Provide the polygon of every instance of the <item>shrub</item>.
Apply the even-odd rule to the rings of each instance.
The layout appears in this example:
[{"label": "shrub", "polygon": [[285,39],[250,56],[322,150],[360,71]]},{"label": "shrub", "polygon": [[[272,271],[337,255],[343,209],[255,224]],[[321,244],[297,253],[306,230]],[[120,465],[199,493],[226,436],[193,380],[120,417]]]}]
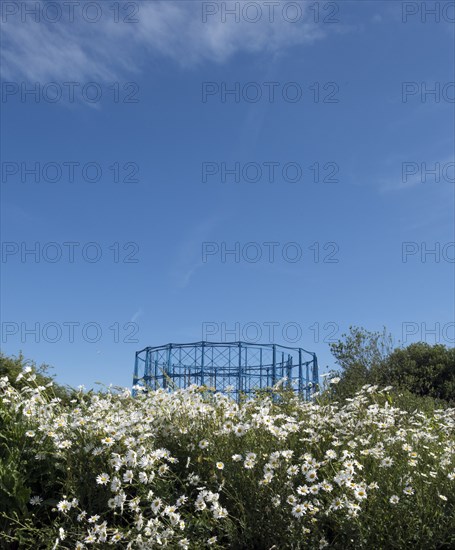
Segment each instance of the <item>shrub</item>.
[{"label": "shrub", "polygon": [[442,344],[431,345],[421,342],[402,347],[393,348],[391,336],[384,332],[370,332],[358,327],[350,327],[350,332],[331,346],[331,350],[338,364],[341,368],[339,383],[331,393],[339,399],[351,397],[365,384],[384,386],[390,385],[400,392],[408,392],[420,397],[431,398],[455,405],[455,348],[448,348]]},{"label": "shrub", "polygon": [[433,398],[455,403],[455,349],[446,347],[440,344],[434,345],[421,342],[409,345],[405,348],[395,349],[382,364],[372,369],[372,378],[374,382],[381,385],[390,384],[398,388],[407,390],[415,395]]},{"label": "shrub", "polygon": [[238,404],[226,396],[194,387],[169,393],[162,390],[132,398],[127,390],[98,395],[78,393],[68,405],[48,395],[25,376],[28,385],[16,390],[4,377],[0,406],[7,424],[9,442],[1,466],[11,463],[12,455],[26,467],[20,471],[18,505],[2,514],[6,523],[3,539],[24,548],[104,548],[117,543],[123,548],[232,548],[241,549],[366,548],[453,548],[455,544],[455,409],[436,409],[426,413],[398,408],[388,390],[367,385],[343,404],[321,398],[320,402],[304,402],[292,394],[283,393],[274,398],[263,394]]}]

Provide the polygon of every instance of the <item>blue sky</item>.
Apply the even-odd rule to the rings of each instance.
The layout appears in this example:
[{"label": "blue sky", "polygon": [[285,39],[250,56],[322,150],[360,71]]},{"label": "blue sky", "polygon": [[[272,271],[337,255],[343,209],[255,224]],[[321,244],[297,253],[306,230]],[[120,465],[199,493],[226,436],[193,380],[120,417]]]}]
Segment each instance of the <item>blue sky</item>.
[{"label": "blue sky", "polygon": [[[300,346],[317,353],[322,369],[335,367],[327,344],[354,324],[378,331],[385,325],[397,341],[454,344],[454,50],[453,3],[370,1],[313,2],[277,2],[273,14],[264,2],[183,2],[168,0],[118,3],[118,14],[105,1],[75,5],[73,14],[56,12],[55,2],[40,2],[38,15],[29,15],[30,3],[6,1],[2,8],[2,225],[2,352],[14,355],[22,350],[26,357],[53,365],[58,382],[92,387],[95,381],[130,386],[135,351],[149,345],[202,340],[250,340]],[[224,13],[226,9],[239,9],[237,16]],[[28,173],[37,165],[39,176]]]}]

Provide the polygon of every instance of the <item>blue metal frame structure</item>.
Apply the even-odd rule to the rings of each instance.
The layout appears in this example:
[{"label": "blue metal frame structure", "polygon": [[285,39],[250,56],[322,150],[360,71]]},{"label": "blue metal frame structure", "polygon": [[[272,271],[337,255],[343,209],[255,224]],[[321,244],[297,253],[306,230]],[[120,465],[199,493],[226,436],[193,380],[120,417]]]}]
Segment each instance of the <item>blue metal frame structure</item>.
[{"label": "blue metal frame structure", "polygon": [[[193,384],[210,388],[222,392],[230,392],[238,400],[241,394],[250,395],[257,390],[270,388],[285,377],[285,387],[291,388],[302,397],[309,400],[318,387],[318,364],[316,354],[303,349],[273,344],[262,344],[243,342],[213,342],[201,341],[194,343],[179,344],[171,343],[161,346],[144,348],[136,353],[133,381],[133,386],[142,386],[153,391],[160,388],[169,389],[185,388]],[[138,393],[133,388],[133,394]]]}]

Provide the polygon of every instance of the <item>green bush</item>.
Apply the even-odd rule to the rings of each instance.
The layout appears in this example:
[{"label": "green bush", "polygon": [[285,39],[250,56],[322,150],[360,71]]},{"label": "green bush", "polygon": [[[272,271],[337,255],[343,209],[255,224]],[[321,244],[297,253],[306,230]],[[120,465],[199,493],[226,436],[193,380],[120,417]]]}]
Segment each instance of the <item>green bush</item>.
[{"label": "green bush", "polygon": [[38,386],[45,387],[42,391],[52,397],[58,397],[67,403],[71,398],[72,390],[55,383],[54,378],[48,374],[50,367],[45,364],[37,366],[35,362],[30,360],[26,360],[20,352],[19,357],[9,357],[0,352],[0,378],[6,377],[10,385],[19,390],[30,383],[25,383],[24,374],[25,370],[30,375],[34,376],[34,383]]},{"label": "green bush", "polygon": [[[2,483],[8,486],[10,499],[3,509],[2,548],[87,548],[178,548],[291,549],[392,549],[407,548],[444,549],[455,548],[455,409],[413,410],[413,394],[394,395],[373,386],[364,386],[355,396],[337,404],[325,394],[315,402],[306,403],[291,393],[278,393],[274,399],[264,394],[238,404],[226,396],[194,388],[172,392],[161,390],[132,398],[128,391],[98,394],[78,392],[69,403],[53,398],[26,373],[22,388],[13,388],[6,378],[0,380],[0,406],[7,443],[2,448]],[[8,469],[15,472],[9,482]]]},{"label": "green bush", "polygon": [[416,395],[424,397],[430,397],[448,402],[455,403],[455,349],[446,347],[442,345],[431,345],[421,342],[402,348],[395,349],[380,365],[372,367],[371,376],[375,383],[381,385],[390,384],[397,388],[404,389]]},{"label": "green bush", "polygon": [[[436,407],[442,404],[455,404],[455,348],[448,348],[442,344],[431,345],[421,342],[404,347],[393,348],[391,336],[384,332],[370,332],[358,327],[351,327],[349,334],[345,335],[337,342],[330,346],[337,363],[341,367],[339,384],[332,391],[333,398],[342,399],[351,397],[366,383],[383,387],[391,385],[397,392],[409,392],[415,396],[434,399]],[[426,398],[422,403],[430,403]]]}]

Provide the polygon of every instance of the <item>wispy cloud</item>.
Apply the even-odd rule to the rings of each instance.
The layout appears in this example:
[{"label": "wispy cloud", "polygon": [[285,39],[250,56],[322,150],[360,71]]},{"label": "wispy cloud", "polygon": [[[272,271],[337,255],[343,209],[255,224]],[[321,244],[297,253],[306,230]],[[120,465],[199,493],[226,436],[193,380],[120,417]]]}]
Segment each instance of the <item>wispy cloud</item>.
[{"label": "wispy cloud", "polygon": [[139,308],[133,315],[131,318],[130,322],[132,323],[136,322],[139,317],[143,314],[143,312],[142,308]]},{"label": "wispy cloud", "polygon": [[426,163],[411,161],[401,162],[401,165],[394,175],[390,175],[378,179],[381,192],[388,192],[401,191],[419,186],[437,185],[450,187],[451,183],[453,188],[454,168],[455,158],[451,155],[433,162]]},{"label": "wispy cloud", "polygon": [[[23,78],[35,81],[77,81],[94,79],[104,81],[116,79],[143,69],[152,56],[165,57],[184,67],[190,67],[205,61],[222,63],[238,53],[266,52],[276,55],[293,46],[311,43],[324,37],[328,29],[313,23],[312,18],[302,17],[297,23],[291,23],[279,15],[270,23],[264,2],[262,17],[254,24],[242,16],[238,22],[228,16],[224,23],[220,14],[209,16],[203,22],[201,1],[154,0],[150,2],[138,2],[137,23],[114,23],[113,15],[107,8],[109,2],[101,2],[108,12],[95,23],[85,21],[76,14],[73,21],[65,21],[64,17],[57,23],[52,23],[43,18],[38,23],[29,15],[23,23],[20,14],[9,16],[3,27],[3,41],[1,55],[3,78],[11,80]],[[230,0],[222,3],[229,9],[233,9],[238,2]],[[303,15],[309,7],[307,2],[299,2]]]},{"label": "wispy cloud", "polygon": [[171,276],[173,281],[177,288],[182,289],[187,287],[197,270],[204,266],[202,259],[202,249],[203,243],[210,240],[211,236],[218,225],[229,218],[222,215],[217,218],[211,217],[200,221],[195,225],[191,229],[186,236],[179,244],[176,248],[176,254],[173,266],[171,270]]}]

